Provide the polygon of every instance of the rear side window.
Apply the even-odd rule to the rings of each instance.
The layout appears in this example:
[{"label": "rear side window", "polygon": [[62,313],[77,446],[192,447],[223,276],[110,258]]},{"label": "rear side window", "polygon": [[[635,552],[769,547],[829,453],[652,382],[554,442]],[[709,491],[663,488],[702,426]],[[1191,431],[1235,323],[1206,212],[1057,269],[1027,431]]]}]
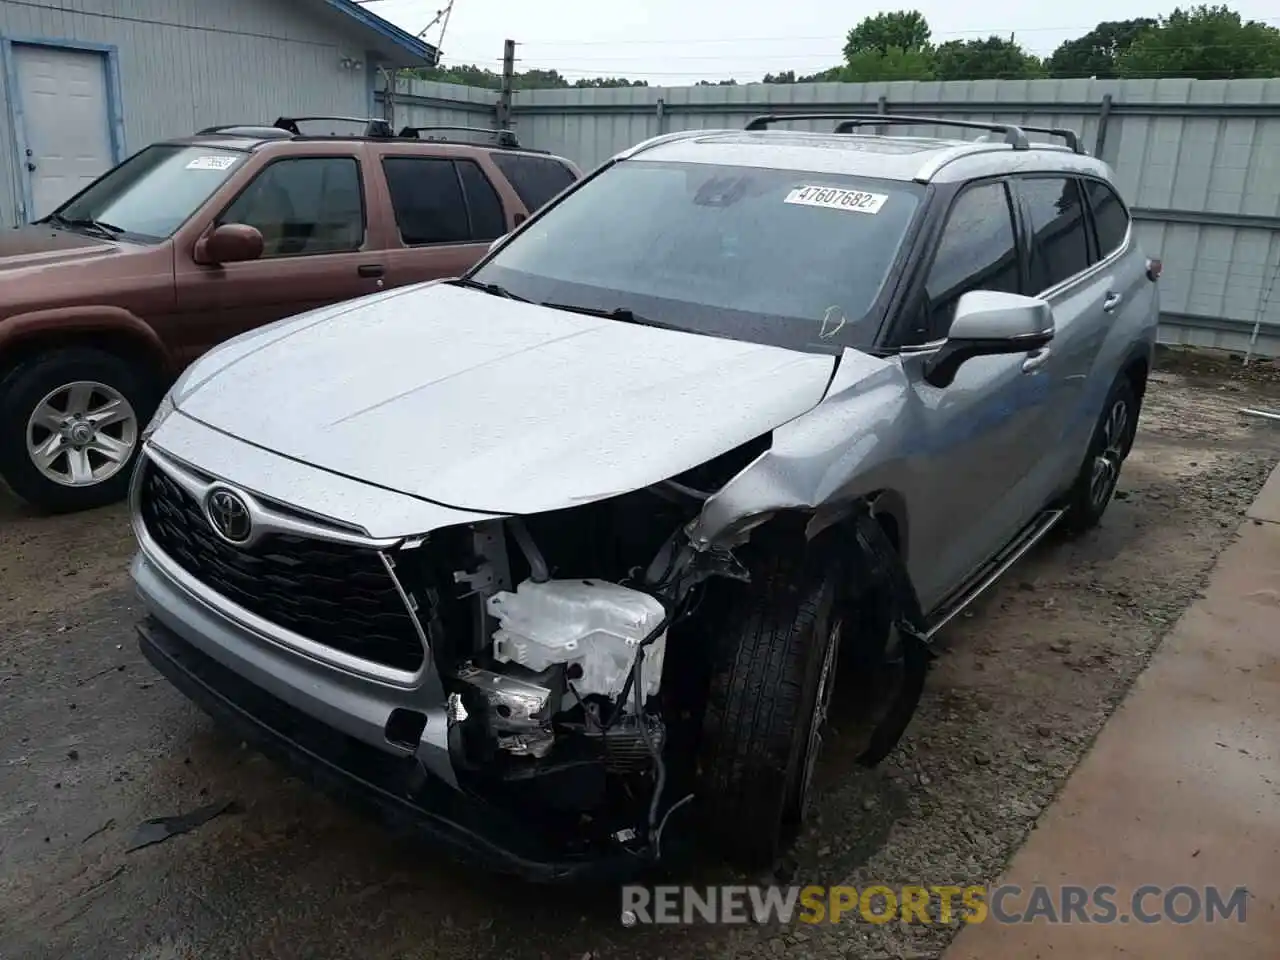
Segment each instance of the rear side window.
[{"label": "rear side window", "polygon": [[451,160],[407,157],[385,157],[383,164],[397,225],[404,244],[411,245],[469,242],[470,230],[460,179]]},{"label": "rear side window", "polygon": [[1117,194],[1107,183],[1095,180],[1084,180],[1084,187],[1093,215],[1098,243],[1099,257],[1105,258],[1120,248],[1129,229],[1129,215]]},{"label": "rear side window", "polygon": [[1078,183],[1075,178],[1038,177],[1021,179],[1020,188],[1026,200],[1032,236],[1032,257],[1031,262],[1032,290],[1038,292],[1048,289],[1087,269],[1090,264],[1086,224]]},{"label": "rear side window", "polygon": [[471,221],[471,238],[476,241],[490,241],[506,233],[505,219],[500,199],[488,178],[478,165],[471,161],[458,161],[457,166],[465,193]]},{"label": "rear side window", "polygon": [[562,163],[553,158],[506,153],[492,153],[491,157],[496,165],[509,182],[530,213],[544,205],[560,192],[574,182],[576,178],[572,171]]},{"label": "rear side window", "polygon": [[473,162],[421,157],[384,157],[383,164],[397,225],[403,242],[409,246],[448,243],[467,243],[493,240],[505,232],[505,218],[496,192],[479,166]]},{"label": "rear side window", "polygon": [[988,183],[970,187],[957,198],[951,210],[926,281],[927,307],[927,330],[924,338],[931,340],[945,337],[950,327],[958,299],[967,292],[981,290],[1020,293],[1019,263],[1013,222],[1007,189],[1003,183]]},{"label": "rear side window", "polygon": [[278,160],[265,167],[231,204],[219,219],[219,223],[240,223],[253,226],[263,234],[265,257],[308,255],[355,251],[363,245],[365,220],[362,189],[357,161],[350,157],[306,157]]}]

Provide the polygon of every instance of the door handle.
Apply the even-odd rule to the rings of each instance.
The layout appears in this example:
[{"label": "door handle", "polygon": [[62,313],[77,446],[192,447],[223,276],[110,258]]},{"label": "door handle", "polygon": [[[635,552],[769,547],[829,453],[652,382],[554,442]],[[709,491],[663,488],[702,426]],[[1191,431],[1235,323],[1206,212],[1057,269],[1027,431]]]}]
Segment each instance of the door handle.
[{"label": "door handle", "polygon": [[382,278],[385,274],[385,266],[381,264],[369,264],[358,266],[357,271],[358,275],[363,278]]},{"label": "door handle", "polygon": [[1049,359],[1051,352],[1048,347],[1044,347],[1031,354],[1024,360],[1021,368],[1024,373],[1031,373],[1043,366]]},{"label": "door handle", "polygon": [[1109,313],[1114,311],[1119,305],[1124,297],[1121,294],[1112,292],[1107,295],[1103,303],[1103,311]]}]

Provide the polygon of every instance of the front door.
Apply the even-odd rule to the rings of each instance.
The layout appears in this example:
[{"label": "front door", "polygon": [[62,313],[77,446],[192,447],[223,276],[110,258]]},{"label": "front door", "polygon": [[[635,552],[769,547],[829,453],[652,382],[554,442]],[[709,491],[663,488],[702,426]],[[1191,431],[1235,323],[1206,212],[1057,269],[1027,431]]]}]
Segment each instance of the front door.
[{"label": "front door", "polygon": [[17,103],[20,108],[20,173],[27,183],[26,221],[40,220],[116,164],[112,140],[107,79],[107,58],[104,53],[51,46],[15,43],[12,49]]},{"label": "front door", "polygon": [[960,193],[951,207],[924,283],[920,344],[903,350],[902,363],[910,383],[916,433],[905,441],[914,468],[912,527],[917,531],[910,566],[925,608],[934,606],[1009,541],[1030,518],[1019,491],[1044,451],[1040,431],[1048,393],[1046,377],[1029,355],[979,357],[962,364],[953,383],[939,389],[923,379],[925,361],[948,332],[960,296],[974,290],[1022,293],[1022,270],[1009,190],[1000,180],[971,184]]},{"label": "front door", "polygon": [[272,321],[382,290],[387,270],[384,251],[371,249],[361,165],[355,154],[287,157],[266,164],[240,193],[210,224],[238,223],[252,225],[264,235],[264,253],[259,260],[213,266],[194,263],[189,250],[178,252],[177,303],[190,355],[179,358],[184,364],[224,339]]}]

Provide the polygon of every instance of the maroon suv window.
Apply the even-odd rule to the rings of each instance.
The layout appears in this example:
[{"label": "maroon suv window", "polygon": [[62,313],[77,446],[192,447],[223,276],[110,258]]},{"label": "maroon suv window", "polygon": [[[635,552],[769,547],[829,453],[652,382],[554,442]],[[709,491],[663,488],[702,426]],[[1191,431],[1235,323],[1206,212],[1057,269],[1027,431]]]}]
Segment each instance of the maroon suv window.
[{"label": "maroon suv window", "polygon": [[439,158],[397,156],[383,158],[383,166],[401,239],[407,245],[480,242],[493,240],[505,232],[505,220],[499,198],[477,163]]}]

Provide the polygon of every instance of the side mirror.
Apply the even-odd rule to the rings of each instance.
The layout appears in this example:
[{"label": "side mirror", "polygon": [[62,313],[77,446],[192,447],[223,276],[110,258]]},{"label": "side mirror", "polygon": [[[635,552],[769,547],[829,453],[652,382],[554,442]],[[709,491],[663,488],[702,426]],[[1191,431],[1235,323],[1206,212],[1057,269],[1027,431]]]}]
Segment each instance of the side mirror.
[{"label": "side mirror", "polygon": [[264,238],[257,228],[245,224],[229,223],[218,226],[195,243],[194,258],[199,264],[212,265],[258,260],[264,252]]},{"label": "side mirror", "polygon": [[494,251],[504,242],[508,235],[504,234],[494,239],[490,244],[488,248],[488,252],[491,253]]},{"label": "side mirror", "polygon": [[968,360],[982,356],[1028,353],[1043,347],[1053,339],[1055,329],[1052,309],[1046,301],[1016,294],[991,291],[972,291],[960,296],[947,339],[939,349],[925,364],[924,379],[936,387],[946,387],[952,383],[959,368]]}]

